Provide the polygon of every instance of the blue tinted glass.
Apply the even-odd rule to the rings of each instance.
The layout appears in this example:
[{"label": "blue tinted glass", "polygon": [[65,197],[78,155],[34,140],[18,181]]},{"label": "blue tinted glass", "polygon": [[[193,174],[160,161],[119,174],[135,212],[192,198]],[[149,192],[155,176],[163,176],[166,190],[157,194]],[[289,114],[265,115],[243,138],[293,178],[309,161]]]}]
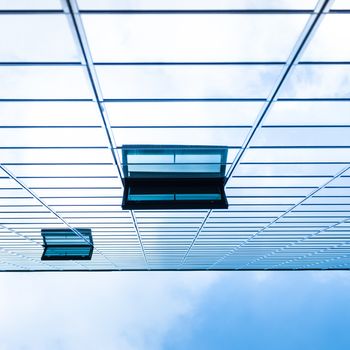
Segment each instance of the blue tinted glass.
[{"label": "blue tinted glass", "polygon": [[222,147],[218,147],[202,146],[202,147],[158,145],[149,146],[145,145],[131,146],[123,146],[123,154],[124,176],[129,177],[176,177],[186,173],[186,176],[208,177],[224,177],[227,158],[227,150]]}]

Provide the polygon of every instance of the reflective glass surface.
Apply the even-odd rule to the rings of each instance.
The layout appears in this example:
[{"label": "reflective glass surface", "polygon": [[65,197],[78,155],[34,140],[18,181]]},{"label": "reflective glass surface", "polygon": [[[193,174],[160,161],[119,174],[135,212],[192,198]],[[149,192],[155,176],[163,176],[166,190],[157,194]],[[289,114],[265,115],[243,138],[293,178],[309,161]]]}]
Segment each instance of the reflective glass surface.
[{"label": "reflective glass surface", "polygon": [[[215,9],[280,9],[307,9],[312,10],[318,1],[315,0],[265,0],[261,1],[249,0],[180,0],[170,0],[166,1],[156,0],[121,0],[117,1],[113,0],[78,0],[78,3],[81,10],[99,10],[106,10],[125,9],[129,10],[144,9]],[[335,2],[346,2],[346,0],[338,0]]]},{"label": "reflective glass surface", "polygon": [[[196,14],[169,14],[165,16],[160,16],[156,14],[142,15],[110,15],[102,14],[100,15],[85,15],[83,18],[92,52],[93,59],[97,62],[193,62],[232,61],[285,61],[295,41],[306,23],[307,15],[292,16],[286,15],[257,15],[227,14],[220,15],[212,14],[204,14],[200,16]],[[242,45],[247,37],[254,36],[254,45]],[[99,40],[106,32],[114,39],[110,41]]]},{"label": "reflective glass surface", "polygon": [[235,98],[266,98],[281,72],[281,65],[271,65],[265,66],[261,65],[239,66],[235,65],[231,66],[223,65],[215,66],[209,65],[143,66],[129,66],[109,65],[107,66],[97,66],[96,69],[101,86],[103,97],[107,99],[182,99]]},{"label": "reflective glass surface", "polygon": [[[1,271],[70,270],[117,270],[304,269],[349,269],[350,181],[350,74],[349,28],[350,18],[348,1],[287,0],[283,1],[191,0],[122,0],[12,1],[0,0],[0,221]],[[131,199],[136,202],[141,199],[161,203],[157,209],[122,209],[126,181],[123,169],[127,163],[131,172],[165,174],[171,168],[173,173],[214,174],[220,169],[229,208],[189,207],[178,209],[161,206],[166,200],[187,202],[219,201],[222,193],[211,189],[200,192],[190,188],[180,191],[130,191]],[[94,253],[90,260],[74,261],[41,260],[43,249],[42,229],[65,229],[74,227],[92,230]],[[175,154],[157,154],[147,159],[134,154],[123,159],[123,145],[155,145],[164,151],[164,147],[219,146],[228,150],[226,160],[211,154]]]}]

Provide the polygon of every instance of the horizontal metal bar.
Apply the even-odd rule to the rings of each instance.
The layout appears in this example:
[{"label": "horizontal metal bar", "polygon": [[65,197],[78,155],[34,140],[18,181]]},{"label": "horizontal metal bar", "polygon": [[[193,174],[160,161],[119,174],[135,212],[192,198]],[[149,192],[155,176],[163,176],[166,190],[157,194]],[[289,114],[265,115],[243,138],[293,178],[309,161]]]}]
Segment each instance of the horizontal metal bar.
[{"label": "horizontal metal bar", "polygon": [[170,102],[248,102],[263,102],[267,100],[264,98],[105,98],[103,101],[107,103],[110,102],[116,102],[120,103],[125,102],[157,102],[161,103]]},{"label": "horizontal metal bar", "polygon": [[[318,187],[316,186],[226,186],[226,189],[236,189],[240,190],[249,189],[255,189],[253,190],[260,189],[264,189],[262,190],[270,189],[274,190],[277,189],[314,189]],[[345,186],[341,188],[348,188],[348,186]]]},{"label": "horizontal metal bar", "polygon": [[[98,61],[93,63],[96,66],[164,66],[162,65],[170,66],[193,65],[201,66],[202,65],[245,65],[284,65],[286,61],[119,61]],[[0,61],[0,66],[85,66],[79,61]],[[349,65],[350,61],[302,61],[297,64],[300,65]]]},{"label": "horizontal metal bar", "polygon": [[113,163],[105,163],[107,162],[101,163],[96,163],[98,162],[90,163],[80,163],[76,162],[56,163],[47,163],[41,162],[35,163],[31,162],[25,163],[5,163],[4,161],[3,165],[18,166],[30,166],[34,165],[35,166],[63,166],[61,165],[68,166],[100,166],[113,165]]},{"label": "horizontal metal bar", "polygon": [[[78,187],[80,186],[74,187],[69,187],[65,186],[59,187],[44,187],[28,186],[33,190],[39,190],[37,189],[44,190],[46,189],[51,190],[57,190],[55,189],[62,190],[68,190],[75,189],[73,190],[88,189],[99,189],[97,190],[106,189],[114,190],[118,189],[120,190],[123,188],[121,187],[105,187],[101,186],[83,187]],[[5,190],[9,189],[11,188],[2,188]],[[19,188],[13,188],[16,189],[21,189]]]},{"label": "horizontal metal bar", "polygon": [[11,98],[13,99],[5,98],[0,98],[0,103],[3,102],[12,102],[10,103],[19,102],[94,102],[93,99],[81,98],[33,98]]},{"label": "horizontal metal bar", "polygon": [[350,63],[350,61],[301,61],[297,64],[300,65],[349,65]]},{"label": "horizontal metal bar", "polygon": [[66,128],[75,129],[99,129],[103,128],[99,125],[0,125],[0,129],[68,129]]},{"label": "horizontal metal bar", "polygon": [[233,128],[240,129],[250,129],[252,125],[141,125],[122,125],[118,126],[111,126],[112,129],[183,129],[181,128],[189,129],[196,128],[201,129],[201,128],[205,129],[210,128],[222,128],[229,129]]},{"label": "horizontal metal bar", "polygon": [[142,61],[138,62],[133,62],[94,62],[94,66],[154,66],[152,65],[161,66],[171,66],[194,65],[199,66],[208,65],[283,65],[286,63],[282,61],[150,61],[146,62]]},{"label": "horizontal metal bar", "polygon": [[68,179],[83,179],[87,178],[96,179],[104,179],[108,178],[109,179],[113,178],[114,179],[118,179],[118,177],[116,176],[19,176],[16,178],[21,179],[63,179],[61,178]]},{"label": "horizontal metal bar", "polygon": [[306,10],[308,9],[80,9],[80,14],[117,14],[121,15],[126,14],[144,15],[151,14],[158,14],[162,15],[167,14],[216,14],[309,14],[314,13],[312,9]]},{"label": "horizontal metal bar", "polygon": [[64,14],[63,9],[8,9],[10,10],[1,9],[0,11],[0,15],[24,15],[22,14],[29,15],[35,15],[39,14],[41,15]]},{"label": "horizontal metal bar", "polygon": [[[87,264],[86,269],[73,269],[65,268],[64,272],[125,272],[154,272],[169,271],[182,273],[191,272],[206,272],[208,271],[206,267],[198,268],[184,268],[180,269],[167,267],[163,269],[158,268],[142,269],[115,269],[109,269],[93,268],[93,264]],[[283,271],[295,272],[300,271],[327,271],[325,270],[334,271],[349,271],[350,268],[342,267],[343,268],[337,267],[339,268],[279,268],[281,269],[273,268],[275,269],[263,268],[240,269],[230,268],[211,268],[211,271],[233,272],[239,272],[237,271],[245,272],[252,271],[250,272],[259,271],[276,271],[274,272]],[[62,272],[60,268],[47,270],[44,269],[40,270],[32,270],[28,269],[20,270],[0,270],[0,273],[13,272],[31,272],[35,273],[40,272]],[[209,266],[203,263],[202,266]]]},{"label": "horizontal metal bar", "polygon": [[326,161],[322,162],[306,162],[308,161],[296,162],[291,161],[289,162],[241,162],[240,165],[328,165],[333,164],[331,165],[342,164],[349,164],[349,162],[330,162]]},{"label": "horizontal metal bar", "polygon": [[104,149],[108,150],[108,147],[104,146],[32,146],[34,147],[30,146],[1,146],[0,149],[23,149],[27,150],[36,149],[34,150],[43,149]]},{"label": "horizontal metal bar", "polygon": [[0,61],[0,66],[83,66],[81,62],[80,61],[74,62],[68,62],[60,61],[62,62],[54,61],[51,62],[47,61],[27,61],[29,62],[21,61]]},{"label": "horizontal metal bar", "polygon": [[312,124],[307,125],[307,124],[302,125],[298,124],[300,125],[294,124],[296,125],[291,124],[287,125],[264,125],[260,127],[263,128],[308,128],[349,128],[350,126],[350,122],[349,120],[349,124],[331,124],[332,122],[332,120],[330,120],[330,124],[316,124],[312,125]]},{"label": "horizontal metal bar", "polygon": [[315,145],[311,146],[307,145],[301,146],[292,145],[294,146],[268,146],[264,145],[266,146],[249,146],[249,149],[346,149],[350,148],[350,145],[345,145],[337,146],[339,145],[327,146],[319,146]]},{"label": "horizontal metal bar", "polygon": [[302,98],[298,97],[300,98],[277,98],[277,101],[280,102],[319,102],[326,101],[333,102],[331,101],[337,102],[346,101],[350,101],[350,98],[344,97],[323,97],[325,98],[319,97],[314,97],[316,98],[308,97]]},{"label": "horizontal metal bar", "polygon": [[[332,178],[332,175],[314,175],[310,174],[312,175],[235,175],[234,178]],[[347,176],[342,176],[345,177]]]},{"label": "horizontal metal bar", "polygon": [[350,14],[350,9],[332,9],[331,8],[330,13],[335,14]]},{"label": "horizontal metal bar", "polygon": [[[258,97],[244,98],[160,98],[107,98],[100,102],[112,103],[131,102],[157,102],[161,103],[172,102],[265,102],[268,100],[266,98]],[[0,102],[59,102],[94,102],[93,99],[83,98],[0,98]],[[350,98],[277,98],[276,101],[279,102],[321,102],[325,101],[332,102],[339,102],[350,101]]]}]

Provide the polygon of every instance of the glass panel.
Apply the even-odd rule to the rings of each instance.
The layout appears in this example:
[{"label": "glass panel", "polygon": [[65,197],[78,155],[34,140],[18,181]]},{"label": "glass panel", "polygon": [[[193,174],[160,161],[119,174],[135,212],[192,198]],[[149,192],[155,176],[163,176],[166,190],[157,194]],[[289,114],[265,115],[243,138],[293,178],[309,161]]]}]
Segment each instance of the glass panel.
[{"label": "glass panel", "polygon": [[129,10],[142,9],[312,9],[316,6],[317,0],[258,0],[260,1],[252,0],[168,0],[166,1],[158,0],[79,0],[78,1],[80,9],[125,9]]},{"label": "glass panel", "polygon": [[350,41],[350,14],[330,14],[325,16],[301,58],[301,61],[350,61],[350,50],[349,45],[345,44]]},{"label": "glass panel", "polygon": [[317,193],[318,196],[349,196],[350,198],[350,186],[347,188],[325,188],[321,190],[318,192]]},{"label": "glass panel", "polygon": [[[54,215],[50,212],[45,212],[44,210],[41,212],[14,212],[5,212],[1,211],[0,216],[2,220],[7,219],[15,219],[19,222],[25,220],[45,220],[48,222],[53,221],[53,220],[57,221],[57,218],[52,216]],[[2,223],[5,224],[5,222]]]},{"label": "glass panel", "polygon": [[93,211],[100,212],[107,212],[113,210],[120,209],[120,207],[118,208],[117,206],[108,204],[99,204],[101,203],[91,204],[82,203],[79,205],[63,204],[50,206],[50,207],[58,213],[68,213],[89,212]]},{"label": "glass panel", "polygon": [[92,249],[90,246],[82,247],[57,247],[51,246],[53,247],[47,247],[43,256],[42,260],[51,259],[66,259],[70,258],[75,260],[76,259],[88,258],[90,254]]},{"label": "glass panel", "polygon": [[174,155],[173,153],[169,154],[142,154],[142,147],[139,152],[141,153],[137,154],[129,154],[126,149],[125,151],[127,154],[126,153],[126,157],[127,165],[138,164],[162,163],[166,163],[165,164],[174,162]]},{"label": "glass panel", "polygon": [[[97,62],[182,62],[253,61],[285,61],[305,24],[308,17],[307,15],[261,15],[203,14],[199,16],[195,14],[180,14],[161,16],[157,14],[139,15],[127,15],[104,14],[100,15],[82,15],[93,58]],[[107,33],[113,40],[100,40]],[[254,37],[254,45],[248,44],[252,37]]]},{"label": "glass panel", "polygon": [[303,197],[309,194],[314,188],[258,188],[260,189],[254,188],[250,189],[245,188],[243,189],[226,187],[226,196],[236,196],[240,197],[245,196],[253,197],[258,196],[256,197],[263,196],[275,196],[279,197],[284,196],[292,196]]},{"label": "glass panel", "polygon": [[56,9],[62,9],[61,1],[59,0],[30,0],[32,1],[24,0],[0,0],[0,9],[3,10],[18,10],[25,9],[30,10],[51,9],[49,10]]},{"label": "glass panel", "polygon": [[96,66],[103,94],[105,99],[160,98],[266,98],[281,70],[281,66],[277,65],[261,66],[263,65],[247,66],[209,66],[202,65],[198,66]]},{"label": "glass panel", "polygon": [[207,126],[214,125],[219,126],[252,125],[257,117],[259,111],[262,107],[263,103],[259,102],[173,102],[161,103],[143,102],[133,103],[124,102],[122,103],[105,103],[109,117],[112,126],[157,126],[162,125],[169,126],[184,125],[182,126],[199,125]]},{"label": "glass panel", "polygon": [[7,99],[74,99],[85,98],[89,100],[92,96],[86,75],[85,74],[83,68],[68,66],[63,67],[59,66],[54,67],[40,66],[23,67],[13,66],[0,66],[0,80],[7,83],[0,84],[0,99]]},{"label": "glass panel", "polygon": [[101,126],[101,118],[96,103],[90,102],[16,102],[10,101],[12,102],[0,102],[0,125],[3,126],[73,126],[81,126],[85,125],[92,126]]},{"label": "glass panel", "polygon": [[332,182],[329,186],[350,186],[350,177],[340,177],[338,178],[333,181]]},{"label": "glass panel", "polygon": [[343,176],[350,176],[350,170],[346,170],[348,171],[344,172]]},{"label": "glass panel", "polygon": [[284,198],[236,198],[232,198],[228,197],[227,199],[230,205],[232,204],[236,205],[255,204],[259,205],[260,204],[268,205],[275,204],[279,205],[280,204],[290,205],[295,204],[301,200],[297,198],[288,198],[290,197]]},{"label": "glass panel", "polygon": [[327,205],[305,204],[303,203],[298,209],[297,211],[320,211],[318,210],[326,211],[330,211],[334,212],[334,211],[338,212],[345,211],[350,211],[350,205],[341,205],[331,204]]},{"label": "glass panel", "polygon": [[338,162],[342,163],[343,162],[350,163],[350,149],[346,148],[322,148],[322,151],[318,148],[312,149],[303,148],[297,149],[287,149],[283,148],[275,149],[266,149],[262,148],[260,149],[248,149],[244,154],[242,158],[242,163],[247,162],[257,163],[262,162],[300,162],[304,163],[313,162]]},{"label": "glass panel", "polygon": [[305,101],[291,102],[287,102],[279,102],[275,103],[264,121],[264,125],[333,125],[331,126],[340,125],[350,125],[350,101],[341,101],[333,102],[325,101],[313,102]]},{"label": "glass panel", "polygon": [[175,162],[182,163],[213,163],[222,165],[221,164],[222,160],[221,161],[222,156],[219,154],[198,154],[194,155],[184,154],[176,154],[175,157]]},{"label": "glass panel", "polygon": [[68,62],[80,62],[79,53],[76,47],[69,25],[66,15],[62,14],[52,15],[30,15],[26,14],[24,15],[1,15],[0,20],[0,61],[5,62],[22,62],[26,61],[37,62],[57,62],[61,61]]},{"label": "glass panel", "polygon": [[1,177],[5,175],[1,172],[0,173],[0,177],[1,175],[0,182],[0,187],[1,189],[8,188],[21,188],[19,184],[18,184],[13,180],[9,178]]},{"label": "glass panel", "polygon": [[120,198],[115,197],[117,198],[46,198],[45,201],[49,206],[53,206],[62,205],[60,206],[69,205],[73,205],[77,206],[82,205],[105,205],[120,206],[122,201],[120,196]]},{"label": "glass panel", "polygon": [[113,163],[113,158],[109,149],[0,149],[0,158],[3,164],[12,163],[67,163]]},{"label": "glass panel", "polygon": [[1,198],[0,196],[0,206],[8,207],[15,206],[24,206],[39,205],[41,206],[37,200],[31,197],[26,196],[28,197],[22,196],[24,197],[17,198],[11,197],[13,198]]},{"label": "glass panel", "polygon": [[114,136],[120,145],[126,144],[146,144],[144,145],[155,144],[194,145],[209,145],[232,146],[241,146],[245,138],[249,131],[249,128],[245,129],[241,128],[236,129],[231,127],[230,129],[224,128],[175,128],[167,129],[161,128],[153,129],[133,128],[131,129],[113,129]]},{"label": "glass panel", "polygon": [[[332,10],[339,9],[343,9],[345,10],[350,9],[350,4],[348,0],[335,0],[332,7]],[[87,0],[88,1],[95,1],[93,0]],[[86,1],[86,0],[82,0],[82,1]],[[111,0],[106,0],[109,1]]]},{"label": "glass panel", "polygon": [[22,188],[12,189],[5,189],[1,188],[0,194],[0,198],[3,197],[24,197],[30,197],[31,199],[31,195],[28,192],[23,190]]},{"label": "glass panel", "polygon": [[336,204],[334,205],[340,204],[338,205],[346,204],[350,204],[350,197],[326,197],[324,198],[320,197],[316,197],[314,196],[305,201],[305,203],[306,205],[311,204],[316,204],[320,205],[327,204]]},{"label": "glass panel", "polygon": [[215,200],[219,200],[221,199],[221,195],[216,193],[215,194],[211,194],[209,193],[207,194],[176,194],[175,196],[175,200]]},{"label": "glass panel", "polygon": [[174,194],[159,194],[145,195],[141,195],[129,194],[128,196],[128,200],[133,201],[155,201],[174,200]]},{"label": "glass panel", "polygon": [[42,212],[45,210],[43,206],[40,204],[36,204],[38,205],[22,206],[17,206],[14,208],[7,205],[2,206],[1,208],[1,212],[6,213],[12,212],[29,213],[36,212],[34,213]]},{"label": "glass panel", "polygon": [[338,127],[328,127],[290,128],[277,127],[275,128],[261,128],[256,134],[252,143],[252,146],[322,146],[347,146],[349,143],[349,135],[350,128]]},{"label": "glass panel", "polygon": [[152,221],[155,218],[160,218],[164,223],[164,219],[170,218],[173,221],[174,218],[178,218],[180,217],[181,219],[191,217],[199,218],[197,219],[200,220],[204,219],[207,213],[208,212],[204,210],[186,211],[174,211],[166,210],[158,211],[154,210],[152,211],[135,211],[135,215],[137,219],[142,218],[151,218]]},{"label": "glass panel", "polygon": [[37,176],[37,177],[48,176],[56,177],[63,176],[116,176],[117,170],[114,165],[28,165],[24,166],[18,165],[7,165],[7,168],[18,177]]},{"label": "glass panel", "polygon": [[165,175],[169,173],[187,173],[196,174],[209,173],[214,174],[220,172],[220,165],[210,164],[202,164],[198,165],[190,164],[172,164],[160,165],[154,164],[136,165],[128,164],[128,171],[132,173],[147,173],[150,177],[154,173],[161,174]]},{"label": "glass panel", "polygon": [[129,146],[127,145],[123,147],[123,168],[125,177],[175,177],[180,176],[181,172],[186,177],[190,176],[197,177],[211,177],[216,176],[223,177],[225,174],[225,170],[227,154],[227,148],[212,147],[208,146],[198,147],[171,146],[167,145],[152,145],[148,146],[144,145]]},{"label": "glass panel", "polygon": [[[35,192],[38,195],[43,198],[46,197],[82,197],[80,198],[87,197],[111,197],[122,196],[123,193],[121,188],[117,189],[99,189],[95,188],[81,189],[73,188],[71,189],[36,189]],[[0,197],[1,195],[3,191],[0,191]]]},{"label": "glass panel", "polygon": [[305,186],[318,187],[326,183],[331,179],[333,174],[326,177],[299,177],[301,178],[295,177],[282,176],[280,177],[269,177],[261,178],[257,177],[237,178],[235,173],[234,176],[229,179],[227,186],[232,187],[279,187],[293,187],[298,186],[302,187]]},{"label": "glass panel", "polygon": [[[26,185],[32,188],[59,187],[72,188],[96,187],[94,188],[113,187],[120,187],[121,185],[120,179],[113,177],[108,178],[107,176],[101,178],[97,178],[92,177],[72,178],[27,178],[22,180]],[[2,183],[0,179],[0,186],[2,186]]]},{"label": "glass panel", "polygon": [[87,245],[92,242],[91,230],[86,230],[76,229],[81,236],[71,230],[63,229],[58,230],[52,229],[48,230],[44,228],[41,232],[44,240],[44,244],[49,245],[72,245],[70,244],[76,245],[78,244]]},{"label": "glass panel", "polygon": [[68,128],[58,129],[54,128],[54,129],[47,128],[43,129],[20,129],[16,128],[10,129],[0,129],[0,146],[5,147],[38,147],[59,146],[72,147],[77,146],[82,147],[86,146],[101,147],[105,147],[107,143],[106,137],[104,131],[100,128],[92,129],[88,128],[76,128],[72,129]]},{"label": "glass panel", "polygon": [[293,164],[288,164],[254,165],[240,164],[235,173],[236,176],[248,175],[252,175],[277,176],[300,175],[324,175],[322,176],[335,174],[344,168],[344,164],[305,164],[297,166]]},{"label": "glass panel", "polygon": [[348,88],[350,77],[350,65],[342,65],[298,65],[292,73],[285,86],[282,88],[280,98],[343,98],[350,97],[350,92]]},{"label": "glass panel", "polygon": [[[228,151],[227,156],[227,160],[226,164],[228,168],[230,164],[231,164],[237,155],[238,153],[238,147],[236,148],[228,148],[227,151]],[[117,146],[120,147],[117,151],[119,158],[122,159],[122,151],[121,146]]]}]

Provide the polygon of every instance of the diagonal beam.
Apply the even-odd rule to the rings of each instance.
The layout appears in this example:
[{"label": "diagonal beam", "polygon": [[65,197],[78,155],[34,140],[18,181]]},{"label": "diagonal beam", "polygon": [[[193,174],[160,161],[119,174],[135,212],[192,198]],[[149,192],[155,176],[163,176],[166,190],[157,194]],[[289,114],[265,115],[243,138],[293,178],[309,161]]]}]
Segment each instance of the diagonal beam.
[{"label": "diagonal beam", "polygon": [[[222,257],[209,267],[209,269],[213,267],[231,255],[235,252],[240,248],[252,240],[257,236],[269,228],[275,223],[282,218],[299,206],[303,204],[304,202],[312,197],[318,192],[326,187],[332,182],[340,177],[346,172],[350,169],[349,165],[343,169],[332,177],[332,178],[316,189],[309,194],[300,201],[276,218],[267,225],[260,230],[255,233],[250,237],[239,245],[230,251]],[[239,267],[241,268],[253,263],[263,258],[262,257]],[[266,257],[273,253],[269,253]]]},{"label": "diagonal beam", "polygon": [[332,0],[319,0],[319,1],[313,13],[307,23],[302,33],[285,64],[284,68],[280,76],[272,90],[257,118],[246,138],[242,146],[234,160],[228,172],[226,183],[230,178],[237,167],[245,152],[248,148],[254,136],[274,104],[277,100],[278,96],[295,66],[297,65],[302,54],[316,30],[325,13],[329,12],[329,10]]},{"label": "diagonal beam", "polygon": [[[0,162],[0,169],[4,171],[7,175],[19,185],[49,211],[65,225],[73,232],[85,241],[91,246],[93,246],[93,244],[89,241],[77,230],[73,227],[60,215],[49,206],[37,195],[23,183],[3,165]],[[119,267],[102,252],[97,248],[95,247],[93,248],[101,255],[111,264],[117,269],[119,270]]]},{"label": "diagonal beam", "polygon": [[[336,227],[339,225],[350,222],[350,218],[349,217],[342,220],[341,221],[330,226],[322,229],[310,235],[288,245],[273,252],[268,255],[269,256],[289,248],[290,247],[300,243],[316,236],[323,232],[327,231]],[[321,249],[315,252],[309,253],[301,257],[295,258],[279,264],[273,265],[272,267],[283,265],[287,263],[292,262],[303,259],[303,258],[311,256],[315,254],[321,253],[334,248],[338,248],[350,244],[350,241],[346,241],[342,243],[335,246],[330,247],[322,249]],[[310,264],[306,266],[311,266],[317,264],[315,263],[316,264]],[[262,261],[263,258],[258,259]],[[327,259],[330,260],[334,260],[332,259]],[[334,258],[335,259],[339,257]]]},{"label": "diagonal beam", "polygon": [[[53,269],[54,268],[53,266],[41,261],[42,260],[32,258],[22,254],[18,253],[6,248],[0,247],[0,251],[1,250],[11,255],[15,255],[28,260],[35,262]],[[6,226],[2,224],[0,224],[0,228],[1,228],[17,236],[37,245],[41,247],[41,244],[37,242],[37,241],[28,237],[27,236],[20,233],[13,229]]]},{"label": "diagonal beam", "polygon": [[76,0],[65,0],[63,3],[64,10],[67,14],[71,24],[73,34],[81,52],[83,65],[85,65],[87,74],[92,90],[94,99],[97,105],[108,141],[108,148],[110,149],[114,163],[115,164],[122,184],[124,184],[123,180],[121,163],[116,149],[116,145],[106,109],[103,102],[103,97],[90,50],[85,32]]},{"label": "diagonal beam", "polygon": [[[124,179],[122,173],[122,167],[117,150],[116,152],[117,147],[112,129],[110,124],[108,115],[103,101],[103,97],[96,71],[85,32],[76,0],[65,0],[65,10],[69,15],[72,24],[73,32],[80,48],[83,57],[83,61],[86,66],[86,69],[93,92],[94,98],[97,104],[101,117],[108,141],[110,150],[122,184],[124,187]],[[147,258],[137,224],[133,211],[130,211],[135,229],[143,255],[146,264],[148,265]]]},{"label": "diagonal beam", "polygon": [[[245,152],[248,148],[255,134],[262,124],[267,115],[276,101],[281,90],[293,69],[298,62],[302,53],[308,44],[312,36],[316,30],[324,14],[329,11],[330,6],[333,0],[319,0],[319,1],[305,27],[301,35],[293,49],[284,67],[280,76],[272,90],[257,118],[246,138],[242,146],[239,150],[229,169],[226,177],[225,184],[228,182],[241,160]],[[211,213],[211,211],[209,211],[190,246],[181,265],[182,266],[189,253],[205,224]],[[220,260],[209,267],[209,269],[216,265]]]},{"label": "diagonal beam", "polygon": [[212,212],[212,209],[210,209],[207,213],[202,222],[189,247],[185,254],[181,263],[178,269],[181,269],[183,265],[184,265],[189,254],[197,239],[202,229],[206,223],[210,216]]},{"label": "diagonal beam", "polygon": [[145,262],[148,267],[149,270],[149,263],[147,257],[144,247],[141,235],[140,234],[138,224],[133,210],[130,210],[130,212],[133,222],[134,228],[136,232],[138,238],[139,244],[141,248]]}]

